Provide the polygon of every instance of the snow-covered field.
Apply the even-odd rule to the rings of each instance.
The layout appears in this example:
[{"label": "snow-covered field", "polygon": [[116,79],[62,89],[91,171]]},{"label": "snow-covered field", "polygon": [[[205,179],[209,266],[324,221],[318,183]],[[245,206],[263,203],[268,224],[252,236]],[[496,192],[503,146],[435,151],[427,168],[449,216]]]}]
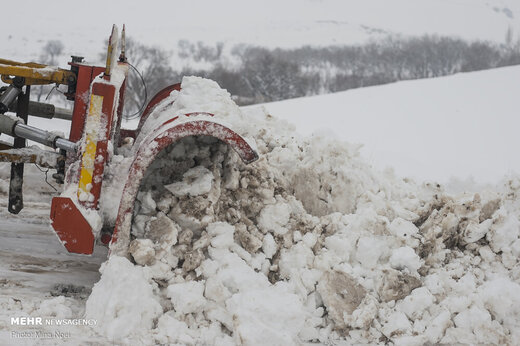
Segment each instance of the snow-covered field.
[{"label": "snow-covered field", "polygon": [[[45,220],[45,185],[33,170],[28,179],[30,204],[23,220],[3,214],[2,230],[7,239],[0,266],[6,278],[2,283],[0,339],[6,344],[65,343],[179,344],[252,345],[388,343],[418,345],[427,343],[462,344],[519,344],[518,326],[520,319],[520,205],[518,176],[512,176],[493,189],[469,194],[449,194],[438,183],[419,184],[373,168],[359,155],[357,146],[323,136],[300,138],[289,125],[269,115],[261,108],[239,109],[216,84],[197,78],[184,78],[182,93],[172,95],[178,111],[217,109],[217,114],[246,136],[255,139],[261,158],[251,165],[244,165],[228,147],[202,139],[185,141],[170,149],[154,167],[160,172],[172,172],[170,177],[163,174],[158,182],[152,173],[140,189],[128,257],[119,252],[101,266],[101,279],[92,287],[98,276],[94,269],[104,255],[101,249],[94,258],[70,257],[60,249]],[[40,317],[47,321],[81,319],[83,326],[11,326],[10,317]],[[112,184],[118,184],[118,166],[113,166]],[[0,179],[0,193],[5,194],[7,183]],[[0,170],[3,180],[8,174],[5,165]],[[122,157],[113,162],[126,162]]]},{"label": "snow-covered field", "polygon": [[263,106],[272,115],[291,122],[299,133],[309,135],[315,132],[335,137],[341,140],[364,145],[361,150],[368,162],[381,169],[392,166],[398,176],[414,178],[418,181],[429,180],[448,183],[452,177],[461,188],[465,181],[469,188],[472,183],[493,184],[509,174],[520,171],[520,160],[516,158],[520,142],[518,131],[520,127],[518,88],[520,77],[520,66],[467,73],[440,78],[400,82],[388,85],[363,88],[332,94],[289,100],[267,104]]}]

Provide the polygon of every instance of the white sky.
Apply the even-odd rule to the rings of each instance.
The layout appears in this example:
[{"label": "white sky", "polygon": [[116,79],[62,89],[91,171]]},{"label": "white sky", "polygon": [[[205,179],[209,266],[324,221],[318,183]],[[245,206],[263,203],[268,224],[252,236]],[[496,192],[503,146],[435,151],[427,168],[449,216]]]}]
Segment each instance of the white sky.
[{"label": "white sky", "polygon": [[[2,4],[3,29],[0,35],[3,56],[23,60],[36,59],[46,41],[56,39],[63,40],[67,53],[95,57],[103,48],[103,42],[109,35],[112,24],[127,24],[128,35],[146,44],[157,45],[167,50],[174,49],[179,39],[200,40],[210,43],[221,41],[231,43],[245,42],[251,44],[271,46],[284,46],[350,44],[388,33],[398,33],[407,35],[438,34],[458,36],[469,39],[482,39],[503,42],[507,28],[512,26],[518,38],[520,34],[520,1],[516,0],[296,0],[218,0],[163,1],[93,0],[86,2],[28,0],[21,3],[10,1]],[[507,13],[511,13],[514,18],[508,18]]]}]

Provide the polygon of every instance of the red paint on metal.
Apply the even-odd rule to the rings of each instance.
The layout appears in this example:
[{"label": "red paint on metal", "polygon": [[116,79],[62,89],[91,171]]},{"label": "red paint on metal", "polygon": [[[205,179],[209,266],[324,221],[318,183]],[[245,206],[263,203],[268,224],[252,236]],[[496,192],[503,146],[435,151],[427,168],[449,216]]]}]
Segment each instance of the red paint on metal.
[{"label": "red paint on metal", "polygon": [[171,119],[165,123],[154,132],[155,136],[141,145],[130,168],[126,183],[123,192],[123,198],[119,207],[115,228],[112,237],[112,243],[117,242],[119,233],[129,234],[129,229],[122,229],[130,227],[130,223],[128,219],[132,217],[134,203],[140,184],[145,172],[158,154],[169,145],[185,137],[203,135],[214,137],[230,145],[239,155],[244,162],[249,163],[255,161],[258,157],[256,151],[249,145],[245,139],[235,132],[222,124],[208,120],[197,120],[195,117],[193,120],[179,124],[175,126],[168,125],[171,121]]},{"label": "red paint on metal", "polygon": [[76,142],[81,139],[85,124],[86,115],[88,111],[88,107],[90,92],[90,86],[93,79],[104,71],[104,67],[100,67],[81,64],[70,64],[78,67],[78,75],[76,85],[76,91],[74,101],[74,106],[69,139],[71,141]]},{"label": "red paint on metal", "polygon": [[[86,117],[88,110],[88,106],[90,99],[90,87],[92,82],[98,75],[104,71],[104,67],[100,67],[83,64],[73,63],[69,63],[70,65],[78,68],[78,73],[74,98],[74,106],[69,138],[70,141],[76,142],[81,139],[84,131]],[[68,170],[65,179],[67,184],[78,184],[80,171],[77,168]],[[69,166],[80,159],[80,153],[74,154],[67,153],[67,166]]]},{"label": "red paint on metal", "polygon": [[170,85],[164,88],[155,95],[154,96],[147,105],[143,112],[143,113],[140,120],[140,125],[142,125],[146,119],[146,118],[151,112],[154,107],[161,101],[170,95],[172,91],[176,90],[179,91],[181,90],[181,84],[179,83],[175,83],[177,84]]},{"label": "red paint on metal", "polygon": [[[108,141],[118,134],[113,124],[119,128],[120,121],[112,117],[121,115],[124,95],[124,84],[126,79],[122,81],[122,85],[107,84],[104,80],[95,78],[98,74],[102,73],[104,69],[79,64],[79,82],[76,91],[70,140],[78,141],[83,137],[90,98],[90,93],[103,96],[103,102],[101,107],[100,122],[97,132],[98,138],[94,162],[94,167],[90,192],[94,197],[94,201],[78,202],[88,209],[97,209],[102,186],[105,164],[108,158]],[[69,252],[88,254],[93,253],[94,237],[91,227],[83,216],[81,212],[70,198],[58,197],[52,199],[51,214],[52,226],[59,237]],[[68,170],[66,179],[69,184],[78,184],[81,166],[77,165]],[[116,110],[115,105],[116,94],[122,102]],[[80,152],[74,160],[79,160]]]},{"label": "red paint on metal", "polygon": [[54,197],[52,200],[50,217],[52,226],[67,250],[72,253],[85,254],[92,254],[94,247],[94,236],[90,225],[71,199],[66,197]]},{"label": "red paint on metal", "polygon": [[[129,137],[135,139],[136,139],[136,131],[134,130],[126,129],[122,129],[121,127],[120,132],[120,138],[123,139],[127,137]],[[120,142],[119,147],[121,144],[121,139]]]},{"label": "red paint on metal", "polygon": [[111,233],[102,233],[100,238],[101,242],[105,245],[108,245],[110,243],[112,235]]},{"label": "red paint on metal", "polygon": [[140,118],[138,126],[136,130],[120,129],[120,138],[117,145],[121,146],[122,144],[121,140],[126,137],[130,137],[136,139],[140,131],[148,116],[156,105],[164,99],[169,96],[173,90],[181,91],[181,84],[177,83],[166,87],[157,93],[150,101],[145,108]]},{"label": "red paint on metal", "polygon": [[170,85],[164,88],[156,94],[154,96],[149,102],[141,115],[139,123],[136,132],[136,138],[147,118],[156,105],[169,96],[173,90],[181,91],[181,83],[176,84]]},{"label": "red paint on metal", "polygon": [[178,119],[179,117],[180,116],[176,116],[166,121],[163,125],[169,124],[170,123]]}]

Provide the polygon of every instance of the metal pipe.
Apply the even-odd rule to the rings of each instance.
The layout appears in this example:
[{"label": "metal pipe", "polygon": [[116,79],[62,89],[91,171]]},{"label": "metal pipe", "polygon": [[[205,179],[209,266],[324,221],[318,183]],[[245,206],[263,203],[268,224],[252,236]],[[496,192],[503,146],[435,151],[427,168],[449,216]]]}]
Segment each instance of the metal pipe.
[{"label": "metal pipe", "polygon": [[[28,108],[29,115],[42,118],[50,119],[55,118],[67,120],[72,120],[72,110],[70,110],[65,108],[57,107],[52,104],[30,101]],[[16,112],[17,110],[16,104],[9,106],[9,110],[12,112]]]},{"label": "metal pipe", "polygon": [[0,133],[4,133],[10,136],[14,136],[14,127],[20,122],[22,122],[22,120],[7,116],[3,114],[0,114]]},{"label": "metal pipe", "polygon": [[51,132],[20,123],[17,123],[14,128],[14,134],[19,137],[34,141],[41,144],[54,148],[58,148],[63,149],[70,152],[77,152],[77,147],[75,143],[67,140]]},{"label": "metal pipe", "polygon": [[73,114],[72,110],[64,108],[58,107],[54,107],[54,118],[62,119],[71,121],[72,119]]},{"label": "metal pipe", "polygon": [[66,150],[68,152],[76,153],[77,151],[77,144],[60,137],[58,137],[55,142],[56,147],[60,149]]},{"label": "metal pipe", "polygon": [[8,111],[9,107],[9,106],[17,97],[20,93],[21,92],[21,88],[17,87],[13,84],[11,84],[4,92],[0,97],[0,113],[2,114]]}]

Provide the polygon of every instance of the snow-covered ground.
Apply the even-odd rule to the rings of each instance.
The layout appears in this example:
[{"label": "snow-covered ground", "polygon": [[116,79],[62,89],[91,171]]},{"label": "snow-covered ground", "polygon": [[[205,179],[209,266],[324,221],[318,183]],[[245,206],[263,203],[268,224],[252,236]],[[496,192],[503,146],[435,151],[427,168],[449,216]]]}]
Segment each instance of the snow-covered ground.
[{"label": "snow-covered ground", "polygon": [[[436,183],[419,184],[373,168],[359,155],[357,146],[323,136],[300,138],[292,127],[257,107],[241,111],[215,83],[198,78],[184,78],[182,92],[172,94],[175,109],[184,111],[217,109],[215,117],[232,124],[237,131],[255,140],[261,159],[247,166],[228,147],[206,140],[185,140],[167,152],[152,166],[163,174],[150,174],[140,188],[128,254],[120,248],[101,267],[101,279],[91,288],[98,277],[95,268],[105,254],[101,250],[94,258],[68,257],[53,238],[45,217],[50,190],[42,181],[43,175],[32,169],[27,179],[28,209],[19,216],[3,216],[0,227],[8,240],[0,264],[2,272],[0,341],[7,344],[81,344],[86,342],[134,344],[179,344],[252,345],[393,343],[402,345],[445,344],[519,344],[518,324],[520,320],[520,177],[512,176],[493,188],[469,194],[451,194]],[[79,319],[89,326],[11,326],[10,317],[40,317],[47,321]],[[121,184],[118,162],[124,165],[125,158],[119,157],[109,171],[116,172],[106,186]],[[8,166],[0,166],[0,193],[5,197]],[[149,119],[162,118],[166,115],[159,106]]]},{"label": "snow-covered ground", "polygon": [[520,126],[518,87],[520,76],[520,67],[515,66],[472,73],[467,73],[439,78],[400,82],[387,85],[356,89],[338,93],[276,102],[263,105],[271,115],[286,120],[295,125],[298,132],[308,136],[314,132],[326,134],[351,143],[363,144],[361,151],[370,163],[381,169],[392,167],[399,176],[414,178],[418,181],[431,180],[446,183],[452,178],[461,182],[495,183],[508,174],[520,172],[520,161],[516,158],[520,142],[519,130]]},{"label": "snow-covered ground", "polygon": [[[520,302],[520,183],[517,173],[501,179],[512,170],[518,172],[518,99],[515,94],[520,68],[514,67],[429,80],[412,81],[272,104],[239,110],[215,84],[197,79],[186,79],[176,105],[193,106],[203,94],[207,112],[217,108],[238,130],[256,141],[261,158],[247,167],[226,147],[195,141],[182,142],[155,166],[176,172],[165,188],[154,190],[143,184],[138,200],[130,250],[105,262],[108,249],[97,246],[93,257],[67,255],[49,226],[50,198],[57,194],[44,182],[45,174],[28,164],[26,168],[25,194],[26,208],[16,217],[6,212],[9,165],[0,165],[0,345],[58,344],[233,344],[254,345],[387,343],[417,345],[428,343],[463,344],[519,344]],[[128,34],[141,42],[171,51],[181,39],[211,43],[222,41],[228,48],[238,43],[278,47],[361,43],[390,34],[405,35],[438,34],[503,43],[509,27],[517,40],[520,32],[520,8],[517,0],[322,0],[245,2],[240,0],[214,1],[164,1],[142,6],[139,2],[94,0],[80,6],[64,0],[49,2],[8,2],[2,7],[5,30],[0,35],[3,58],[36,62],[47,40],[60,40],[66,45],[58,63],[64,66],[69,54],[85,55],[90,62],[98,59],[112,24],[127,24]],[[458,193],[466,188],[460,181],[453,184],[452,193],[434,181],[446,182],[452,176],[463,181],[470,175],[488,187],[471,185],[472,193]],[[66,122],[30,119],[30,124],[67,133]],[[12,317],[42,318],[54,325],[13,325]],[[118,205],[102,205],[107,214],[113,215]],[[322,134],[302,138],[296,133],[309,134],[317,130]],[[75,322],[79,325],[56,326],[56,322]],[[396,173],[377,169],[393,166]],[[110,170],[124,176],[114,165]]]}]

